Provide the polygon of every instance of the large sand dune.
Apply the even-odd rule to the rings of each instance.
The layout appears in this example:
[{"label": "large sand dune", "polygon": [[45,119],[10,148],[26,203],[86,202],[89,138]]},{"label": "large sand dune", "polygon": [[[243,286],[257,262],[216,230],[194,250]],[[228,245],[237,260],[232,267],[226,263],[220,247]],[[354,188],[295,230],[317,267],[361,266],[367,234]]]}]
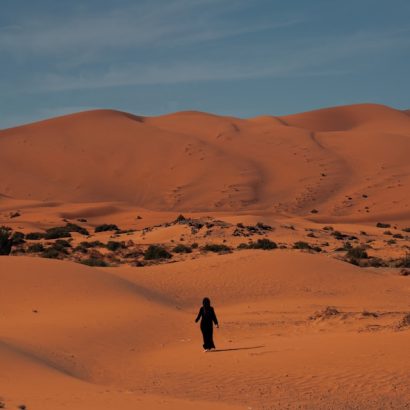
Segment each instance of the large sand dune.
[{"label": "large sand dune", "polygon": [[0,180],[0,194],[19,199],[72,202],[126,202],[147,209],[189,211],[230,211],[259,210],[305,215],[315,208],[324,216],[365,217],[375,217],[393,212],[400,218],[410,216],[409,199],[407,188],[409,181],[410,119],[405,113],[385,106],[367,104],[327,109],[282,117],[263,117],[247,120],[194,112],[184,112],[158,117],[137,117],[121,112],[102,110],[70,115],[16,128],[0,131],[0,172],[8,177]]},{"label": "large sand dune", "polygon": [[[12,256],[0,256],[0,400],[9,410],[23,404],[30,410],[85,409],[321,409],[406,409],[410,402],[410,271],[401,269],[410,246],[410,113],[380,105],[364,104],[324,109],[300,114],[241,119],[196,112],[182,112],[156,117],[141,117],[110,110],[83,112],[0,131],[0,224],[27,234],[70,223],[80,224],[88,233],[73,232],[66,251],[58,251],[54,261],[34,256],[47,256],[38,248],[56,246],[55,238],[29,239],[13,248]],[[214,332],[217,350],[203,355],[201,334],[194,320],[203,297],[211,296],[222,327]],[[160,244],[174,253],[170,260],[144,261],[143,252],[152,244]],[[280,248],[268,251],[236,248],[261,238],[275,241]],[[347,262],[348,245],[365,248],[370,258],[349,261],[374,267],[359,267]],[[203,250],[208,243],[229,246],[234,252],[220,255]],[[109,267],[98,268],[72,262],[83,262],[89,257],[108,262]],[[176,244],[195,245],[189,253],[176,254],[172,249]],[[95,233],[96,225],[117,224],[121,229]],[[298,241],[309,245],[306,251],[293,249]],[[108,241],[117,242],[119,250],[108,249]],[[81,242],[98,243],[85,250]]]}]

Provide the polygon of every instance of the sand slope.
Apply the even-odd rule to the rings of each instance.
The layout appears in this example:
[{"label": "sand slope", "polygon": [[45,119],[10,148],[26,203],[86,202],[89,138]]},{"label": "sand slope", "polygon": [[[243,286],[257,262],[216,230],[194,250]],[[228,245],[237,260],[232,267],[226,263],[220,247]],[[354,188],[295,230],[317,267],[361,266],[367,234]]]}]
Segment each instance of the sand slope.
[{"label": "sand slope", "polygon": [[[282,408],[281,402],[293,408],[348,408],[349,403],[374,408],[401,408],[410,393],[410,362],[404,353],[410,341],[408,329],[397,331],[395,327],[405,312],[410,310],[408,298],[410,287],[407,278],[365,270],[322,256],[285,251],[265,252],[245,252],[153,267],[96,269],[66,262],[20,257],[0,257],[1,288],[0,293],[0,355],[2,364],[0,372],[1,395],[7,403],[25,403],[32,409],[53,409],[73,405],[79,409],[95,409],[104,404],[127,409],[140,404],[154,408],[217,408],[266,408]],[[211,294],[222,327],[216,334],[217,352],[203,355],[199,330],[192,322],[203,294]],[[308,318],[331,303],[344,313],[336,316]],[[376,317],[362,315],[363,309],[380,314]]]},{"label": "sand slope", "polygon": [[17,199],[72,202],[125,202],[139,207],[157,210],[200,211],[227,211],[260,210],[295,215],[308,215],[312,209],[317,209],[321,217],[374,218],[391,214],[397,218],[408,218],[410,210],[407,186],[409,182],[410,118],[403,112],[382,105],[364,104],[332,108],[281,117],[260,117],[247,120],[195,112],[183,112],[157,117],[138,117],[117,111],[99,110],[70,115],[15,128],[0,131],[0,173],[8,176],[0,181],[0,194]]}]

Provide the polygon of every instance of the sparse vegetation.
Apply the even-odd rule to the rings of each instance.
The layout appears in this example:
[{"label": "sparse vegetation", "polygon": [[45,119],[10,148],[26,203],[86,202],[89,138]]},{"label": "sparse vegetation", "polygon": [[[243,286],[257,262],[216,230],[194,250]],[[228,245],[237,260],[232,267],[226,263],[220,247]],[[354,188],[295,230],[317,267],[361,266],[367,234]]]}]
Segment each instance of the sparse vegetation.
[{"label": "sparse vegetation", "polygon": [[11,229],[7,227],[3,226],[1,227],[0,228],[0,255],[9,255],[11,252],[12,247],[13,243],[11,237]]},{"label": "sparse vegetation", "polygon": [[32,232],[27,234],[26,237],[27,240],[38,240],[43,239],[45,238],[45,234],[40,232]]},{"label": "sparse vegetation", "polygon": [[113,231],[118,231],[119,229],[117,225],[113,224],[103,224],[95,227],[95,231],[96,233],[100,232]]},{"label": "sparse vegetation", "polygon": [[213,252],[218,253],[226,253],[231,252],[231,248],[228,246],[224,244],[206,244],[202,249],[205,251]]},{"label": "sparse vegetation", "polygon": [[298,249],[311,250],[312,248],[312,247],[309,243],[302,241],[298,241],[294,243],[293,246],[294,249]]},{"label": "sparse vegetation", "polygon": [[39,243],[34,243],[27,248],[27,252],[32,253],[39,253],[44,251],[44,247],[43,244]]},{"label": "sparse vegetation", "polygon": [[56,249],[53,247],[48,247],[50,248],[46,248],[41,254],[41,256],[44,258],[57,259],[60,257],[60,252]]},{"label": "sparse vegetation", "polygon": [[150,245],[146,251],[144,253],[144,259],[147,260],[165,259],[169,259],[172,258],[172,254],[167,251],[164,247],[157,245]]},{"label": "sparse vegetation", "polygon": [[192,248],[189,246],[182,244],[177,244],[172,250],[172,252],[177,253],[192,253]]},{"label": "sparse vegetation", "polygon": [[379,222],[376,225],[376,227],[381,228],[390,228],[391,226],[391,224]]},{"label": "sparse vegetation", "polygon": [[109,250],[113,252],[114,252],[122,248],[124,248],[124,246],[122,242],[114,241],[108,241],[106,247]]},{"label": "sparse vegetation", "polygon": [[348,258],[363,259],[367,259],[368,257],[368,255],[364,247],[360,246],[355,246],[357,247],[353,247],[347,251],[346,256]]},{"label": "sparse vegetation", "polygon": [[258,239],[256,242],[242,243],[238,245],[238,249],[259,249],[268,250],[275,249],[278,247],[276,243],[266,238],[262,238],[264,239]]},{"label": "sparse vegetation", "polygon": [[109,266],[104,260],[96,257],[89,257],[91,258],[81,260],[80,263],[81,263],[88,266],[97,267],[105,267]]},{"label": "sparse vegetation", "polygon": [[11,238],[12,242],[12,245],[21,245],[25,243],[25,237],[24,233],[20,232],[14,232]]}]

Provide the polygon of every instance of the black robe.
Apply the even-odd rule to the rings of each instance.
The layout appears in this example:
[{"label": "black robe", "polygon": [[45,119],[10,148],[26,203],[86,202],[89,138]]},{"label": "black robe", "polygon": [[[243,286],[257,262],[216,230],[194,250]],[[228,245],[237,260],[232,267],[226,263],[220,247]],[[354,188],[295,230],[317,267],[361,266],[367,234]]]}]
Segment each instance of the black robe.
[{"label": "black robe", "polygon": [[218,326],[218,321],[214,311],[213,307],[206,307],[208,308],[201,307],[195,322],[197,322],[201,319],[200,327],[203,335],[203,339],[204,343],[203,346],[205,350],[211,349],[215,347],[213,340],[213,323]]}]

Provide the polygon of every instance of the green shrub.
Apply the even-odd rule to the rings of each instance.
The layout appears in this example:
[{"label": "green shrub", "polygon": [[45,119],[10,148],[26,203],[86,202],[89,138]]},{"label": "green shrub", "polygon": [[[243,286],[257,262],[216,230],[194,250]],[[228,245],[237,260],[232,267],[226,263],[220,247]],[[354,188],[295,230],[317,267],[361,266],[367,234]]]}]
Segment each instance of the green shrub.
[{"label": "green shrub", "polygon": [[378,222],[376,225],[376,227],[381,228],[390,228],[391,226],[391,224]]},{"label": "green shrub", "polygon": [[108,241],[106,246],[108,250],[114,252],[124,247],[122,243],[117,241]]},{"label": "green shrub", "polygon": [[156,245],[150,245],[146,251],[144,253],[144,258],[145,260],[166,259],[172,258],[172,256],[164,247]]},{"label": "green shrub", "polygon": [[25,237],[24,233],[20,232],[14,232],[11,238],[12,242],[12,245],[20,245],[25,243]]},{"label": "green shrub", "polygon": [[84,241],[80,242],[79,246],[86,248],[104,247],[105,245],[100,241],[93,241],[87,242],[89,241]]},{"label": "green shrub", "polygon": [[223,252],[230,252],[231,250],[232,249],[228,246],[224,244],[206,244],[202,249],[206,251],[214,252],[218,253]]},{"label": "green shrub", "polygon": [[191,246],[192,249],[197,249],[199,245],[197,244],[199,243],[194,242],[196,243],[192,243]]},{"label": "green shrub", "polygon": [[45,238],[45,234],[40,232],[32,232],[27,234],[26,237],[27,240],[38,240],[43,239]]},{"label": "green shrub", "polygon": [[247,244],[240,244],[240,248],[257,249],[269,250],[277,248],[277,244],[269,239],[265,238],[261,239],[259,239],[255,242],[251,242]]},{"label": "green shrub", "polygon": [[182,244],[177,244],[172,250],[172,252],[177,253],[192,253],[192,248],[189,246]]},{"label": "green shrub", "polygon": [[42,253],[41,256],[45,258],[56,259],[58,259],[60,255],[60,252],[56,249],[52,247],[48,247],[50,248],[46,248]]},{"label": "green shrub", "polygon": [[113,231],[118,231],[119,229],[117,225],[113,224],[103,224],[96,227],[95,226],[95,231],[96,233],[100,232]]},{"label": "green shrub", "polygon": [[302,241],[298,241],[294,243],[293,246],[294,249],[298,249],[311,250],[312,248],[310,244],[306,242]]},{"label": "green shrub", "polygon": [[347,251],[346,256],[348,258],[363,259],[367,259],[368,257],[368,255],[365,249],[361,246],[357,246],[352,248]]},{"label": "green shrub", "polygon": [[11,229],[7,227],[3,226],[1,227],[0,228],[0,255],[9,255],[11,252],[12,245],[13,245],[11,237]]},{"label": "green shrub", "polygon": [[267,230],[271,231],[273,228],[269,225],[265,224],[262,222],[258,222],[256,225],[256,227],[262,230]]},{"label": "green shrub", "polygon": [[71,237],[71,233],[65,228],[67,227],[54,227],[46,230],[45,237],[45,239],[50,239],[67,238]]},{"label": "green shrub", "polygon": [[32,253],[37,253],[42,252],[44,251],[44,247],[43,244],[39,243],[36,243],[31,245],[27,248],[27,252]]},{"label": "green shrub", "polygon": [[110,266],[103,260],[98,258],[93,257],[79,261],[81,263],[88,266],[99,267],[105,267]]},{"label": "green shrub", "polygon": [[397,267],[406,268],[410,268],[410,254],[408,251],[405,256],[403,258],[399,259],[396,265]]}]

